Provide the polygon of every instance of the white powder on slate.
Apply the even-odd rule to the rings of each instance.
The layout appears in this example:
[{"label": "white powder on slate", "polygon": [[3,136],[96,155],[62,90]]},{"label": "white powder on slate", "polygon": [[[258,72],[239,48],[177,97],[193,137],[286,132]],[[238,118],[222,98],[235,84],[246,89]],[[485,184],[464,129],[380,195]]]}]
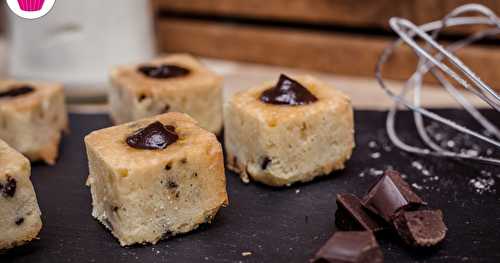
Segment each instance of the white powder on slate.
[{"label": "white powder on slate", "polygon": [[[447,150],[472,156],[493,156],[499,152],[494,149],[485,147],[483,148],[478,144],[468,135],[454,132],[437,123],[433,122],[426,127],[428,133],[435,143]],[[449,187],[449,180],[442,179],[437,175],[433,174],[434,166],[428,166],[421,160],[415,160],[411,162],[411,167],[418,172],[411,172],[411,186],[418,190],[427,190],[440,191],[441,187]],[[469,180],[469,184],[474,192],[479,194],[496,192],[495,185],[495,179],[500,178],[500,174],[493,174],[487,171],[481,171],[480,175]],[[373,151],[368,155],[372,159],[380,159],[383,152],[390,152],[392,149],[390,142],[384,133],[377,133],[377,139],[369,141],[367,146]],[[384,174],[385,170],[394,169],[390,166],[384,164],[383,168],[379,167],[366,168],[357,175],[361,178],[368,176],[377,177]],[[408,179],[407,175],[401,174],[402,179]],[[491,136],[489,133],[484,136]]]}]

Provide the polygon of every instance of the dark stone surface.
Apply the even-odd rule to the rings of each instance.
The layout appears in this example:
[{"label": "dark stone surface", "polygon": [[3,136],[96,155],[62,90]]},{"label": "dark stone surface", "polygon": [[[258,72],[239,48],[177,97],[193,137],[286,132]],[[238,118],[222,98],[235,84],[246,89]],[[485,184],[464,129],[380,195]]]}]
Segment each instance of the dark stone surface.
[{"label": "dark stone surface", "polygon": [[[227,173],[230,204],[217,215],[212,225],[205,226],[192,233],[163,241],[154,246],[122,248],[106,229],[91,217],[91,201],[89,189],[84,185],[88,171],[83,142],[83,136],[94,130],[108,126],[110,122],[105,115],[71,115],[71,134],[63,139],[60,158],[54,167],[35,163],[32,177],[43,214],[44,227],[38,240],[0,256],[0,262],[34,262],[38,263],[67,262],[196,262],[307,262],[314,254],[337,230],[334,223],[335,201],[337,193],[346,192],[363,196],[376,179],[375,171],[391,167],[407,176],[406,182],[421,186],[414,191],[429,203],[430,208],[439,208],[443,210],[445,222],[449,230],[446,239],[436,248],[425,250],[411,250],[395,237],[381,237],[378,241],[384,253],[385,262],[500,262],[500,188],[500,168],[474,165],[463,162],[433,158],[425,158],[400,152],[389,143],[384,130],[386,112],[356,111],[357,147],[345,170],[311,183],[278,189],[256,184],[244,185],[235,174]],[[417,143],[414,126],[410,121],[411,113],[403,112],[398,127],[403,138]],[[469,181],[481,177],[484,171],[491,173],[497,183],[488,191],[481,193]],[[440,112],[466,123],[475,123],[462,111],[449,111]],[[425,181],[428,177],[412,163],[417,161],[433,176],[439,176],[439,180]],[[498,112],[488,111],[487,115],[496,123],[500,123]],[[250,256],[243,257],[241,252],[253,252]],[[379,153],[378,158],[372,158],[375,152]]]}]

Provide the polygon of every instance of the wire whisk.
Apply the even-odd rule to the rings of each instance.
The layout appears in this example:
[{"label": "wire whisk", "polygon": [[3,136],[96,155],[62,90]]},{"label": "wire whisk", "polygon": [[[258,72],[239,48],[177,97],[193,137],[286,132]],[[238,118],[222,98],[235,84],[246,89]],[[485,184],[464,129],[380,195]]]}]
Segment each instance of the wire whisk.
[{"label": "wire whisk", "polygon": [[[402,150],[416,154],[476,161],[500,166],[500,159],[471,152],[455,151],[443,148],[429,134],[424,125],[424,117],[432,120],[491,145],[496,149],[500,149],[500,130],[495,124],[491,122],[464,96],[462,92],[468,92],[479,98],[495,111],[500,112],[500,97],[498,93],[484,82],[454,54],[457,50],[484,38],[500,34],[500,20],[495,13],[486,7],[478,4],[468,4],[456,8],[441,20],[435,21],[418,26],[405,19],[395,17],[390,19],[390,26],[398,34],[399,38],[384,50],[376,66],[376,79],[383,90],[394,100],[395,104],[389,111],[386,122],[386,127],[388,135],[393,144]],[[479,132],[472,130],[422,107],[422,85],[423,77],[428,73],[437,80],[442,87],[453,97],[456,102],[482,126],[489,136],[485,136]],[[397,48],[404,44],[408,45],[414,52],[418,59],[417,69],[406,82],[404,86],[399,93],[392,92],[384,81],[382,74],[383,66],[388,60]],[[418,134],[425,145],[425,148],[410,145],[404,142],[398,135],[395,126],[397,110],[405,107],[413,111],[414,120]],[[487,25],[487,27],[465,38],[444,46],[437,42],[439,36],[445,28],[465,25]],[[422,40],[417,42],[416,38]],[[450,77],[454,81],[449,81]]]}]

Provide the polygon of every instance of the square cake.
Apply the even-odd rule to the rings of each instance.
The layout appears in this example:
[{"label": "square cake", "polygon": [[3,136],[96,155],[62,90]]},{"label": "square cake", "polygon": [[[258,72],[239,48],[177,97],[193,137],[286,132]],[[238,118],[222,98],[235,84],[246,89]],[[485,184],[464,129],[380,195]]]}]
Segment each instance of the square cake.
[{"label": "square cake", "polygon": [[137,121],[96,131],[85,137],[89,166],[89,175],[87,183],[90,187],[93,201],[93,210],[92,215],[106,226],[120,242],[123,246],[135,244],[155,243],[164,238],[193,230],[203,223],[211,222],[218,210],[228,202],[222,148],[215,135],[200,128],[192,118],[183,113],[168,113]]},{"label": "square cake", "polygon": [[225,106],[224,114],[225,138],[225,144],[227,155],[228,168],[238,173],[244,182],[248,182],[252,179],[271,186],[279,186],[290,185],[296,182],[305,182],[313,180],[317,176],[326,175],[335,170],[344,168],[344,162],[350,158],[354,144],[353,110],[349,98],[344,94],[309,76],[300,76],[294,79],[281,74],[278,83],[269,83],[235,94]]},{"label": "square cake", "polygon": [[68,125],[68,120],[62,84],[34,83],[11,81],[0,81],[0,139],[4,140],[12,147],[26,156],[32,161],[42,160],[49,164],[54,164],[58,155],[58,150],[62,132],[67,131]]},{"label": "square cake", "polygon": [[111,71],[112,87],[109,94],[110,110],[111,116],[116,125],[172,111],[186,113],[196,120],[202,128],[214,133],[220,133],[222,126],[222,78],[209,70],[193,57],[185,54],[171,55],[138,65],[130,66],[120,66]]},{"label": "square cake", "polygon": [[42,227],[41,214],[37,201],[33,186],[30,180],[30,163],[28,159],[7,145],[4,141],[0,140],[0,250],[8,249],[17,246],[21,245],[36,238]]}]

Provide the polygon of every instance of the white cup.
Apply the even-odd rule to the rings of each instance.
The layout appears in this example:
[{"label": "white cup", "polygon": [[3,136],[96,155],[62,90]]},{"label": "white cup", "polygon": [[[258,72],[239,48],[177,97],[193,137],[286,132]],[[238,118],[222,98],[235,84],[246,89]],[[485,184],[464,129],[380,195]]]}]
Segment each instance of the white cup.
[{"label": "white cup", "polygon": [[24,80],[36,80],[61,82],[65,84],[66,94],[72,98],[92,97],[104,95],[108,81],[108,75],[111,67],[120,64],[137,63],[151,58],[155,55],[152,16],[149,0],[58,0],[51,11],[44,17],[34,20],[23,19],[10,12],[8,16],[9,23],[8,34],[8,74],[14,78]]}]

